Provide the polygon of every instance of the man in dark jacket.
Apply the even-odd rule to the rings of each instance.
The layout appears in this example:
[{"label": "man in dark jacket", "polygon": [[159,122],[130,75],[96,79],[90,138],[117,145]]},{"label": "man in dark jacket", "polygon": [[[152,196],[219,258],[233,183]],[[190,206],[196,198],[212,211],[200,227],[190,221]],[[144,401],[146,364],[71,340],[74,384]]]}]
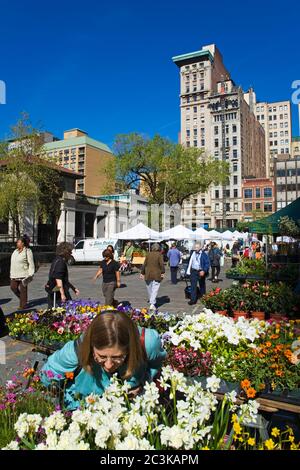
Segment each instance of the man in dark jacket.
[{"label": "man in dark jacket", "polygon": [[201,246],[199,242],[197,242],[192,253],[189,261],[188,268],[186,274],[190,275],[191,283],[191,299],[188,303],[192,305],[197,303],[197,285],[199,281],[200,294],[201,298],[206,292],[206,287],[205,280],[207,275],[209,271],[210,265],[209,257],[205,251],[201,250]]},{"label": "man in dark jacket", "polygon": [[144,264],[141,271],[141,279],[144,279],[146,282],[147,288],[150,304],[150,310],[156,310],[156,299],[160,285],[160,283],[164,276],[165,271],[163,257],[160,251],[160,246],[158,243],[154,243],[152,247],[151,252],[147,254]]},{"label": "man in dark jacket", "polygon": [[210,262],[210,264],[212,268],[212,282],[218,282],[218,278],[220,273],[221,266],[220,268],[220,262],[222,254],[221,250],[220,250],[215,242],[212,242],[211,245],[210,250],[208,254]]}]

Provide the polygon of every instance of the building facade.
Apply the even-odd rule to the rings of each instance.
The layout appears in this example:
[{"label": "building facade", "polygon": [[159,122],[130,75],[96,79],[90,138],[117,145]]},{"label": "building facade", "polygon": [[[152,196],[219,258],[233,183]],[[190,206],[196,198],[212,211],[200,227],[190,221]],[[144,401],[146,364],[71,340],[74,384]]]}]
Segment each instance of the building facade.
[{"label": "building facade", "polygon": [[295,153],[294,158],[290,158],[286,156],[279,156],[274,159],[275,186],[276,194],[276,209],[278,210],[285,207],[299,197],[300,197],[300,155]]},{"label": "building facade", "polygon": [[266,174],[267,177],[274,177],[274,159],[278,156],[286,155],[287,156],[291,155],[291,110],[290,101],[282,101],[278,102],[269,103],[265,102],[254,102],[253,107],[255,115],[265,131],[266,166],[267,173]]},{"label": "building facade", "polygon": [[65,168],[73,170],[82,175],[82,179],[78,180],[76,184],[76,193],[89,196],[97,196],[106,192],[108,180],[104,172],[104,168],[113,157],[111,150],[104,144],[96,140],[89,137],[87,133],[76,128],[64,132],[64,140],[54,140],[45,144],[44,149],[48,158],[55,160],[56,163]]},{"label": "building facade", "polygon": [[291,157],[293,158],[300,157],[300,137],[298,136],[296,137],[292,137],[291,148]]},{"label": "building facade", "polygon": [[242,179],[248,176],[257,177],[265,177],[265,161],[264,130],[257,121],[240,87],[235,86],[225,66],[221,55],[216,46],[212,45],[204,46],[200,51],[173,57],[173,62],[178,66],[180,73],[180,98],[181,124],[180,141],[184,146],[201,148],[208,156],[229,162],[230,174],[228,185],[224,187],[211,187],[206,194],[193,195],[183,208],[182,217],[183,223],[192,228],[202,225],[210,227],[233,227],[242,217]]},{"label": "building facade", "polygon": [[274,180],[270,178],[252,178],[250,179],[245,179],[244,178],[242,188],[244,221],[251,221],[271,214],[276,211],[275,198],[275,189]]}]

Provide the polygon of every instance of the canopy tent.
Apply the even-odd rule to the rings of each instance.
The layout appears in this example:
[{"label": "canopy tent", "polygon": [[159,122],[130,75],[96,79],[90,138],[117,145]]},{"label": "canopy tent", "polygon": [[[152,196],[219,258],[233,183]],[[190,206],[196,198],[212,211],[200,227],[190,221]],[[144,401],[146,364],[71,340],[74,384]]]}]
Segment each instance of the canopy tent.
[{"label": "canopy tent", "polygon": [[279,226],[279,222],[281,217],[287,216],[300,226],[300,197],[288,205],[284,208],[279,210],[271,215],[262,219],[249,223],[249,231],[253,233],[274,234],[280,234]]},{"label": "canopy tent", "polygon": [[230,241],[235,238],[235,235],[230,230],[226,230],[226,231],[220,234],[222,240],[226,240]]},{"label": "canopy tent", "polygon": [[209,240],[216,239],[221,240],[222,238],[222,234],[215,230],[212,230],[208,232],[208,234],[207,239]]},{"label": "canopy tent", "polygon": [[292,243],[297,242],[297,240],[291,237],[287,236],[280,236],[276,237],[276,242]]},{"label": "canopy tent", "polygon": [[201,227],[199,227],[194,233],[195,239],[200,240],[207,240],[209,237],[209,232],[203,228]]},{"label": "canopy tent", "polygon": [[116,238],[120,240],[141,240],[156,239],[156,240],[160,238],[160,236],[159,232],[155,231],[156,230],[151,229],[142,223],[140,223],[136,225],[136,226],[122,232],[117,233],[112,236],[112,238]]},{"label": "canopy tent", "polygon": [[189,229],[182,225],[178,225],[174,227],[165,231],[159,233],[159,238],[162,240],[185,240],[196,239],[195,232]]}]

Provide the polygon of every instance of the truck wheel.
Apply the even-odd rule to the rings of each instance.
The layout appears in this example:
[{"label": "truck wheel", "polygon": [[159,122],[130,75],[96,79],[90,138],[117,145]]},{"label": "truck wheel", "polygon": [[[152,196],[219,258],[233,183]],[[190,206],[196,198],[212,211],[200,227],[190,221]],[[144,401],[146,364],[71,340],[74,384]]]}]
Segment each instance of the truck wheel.
[{"label": "truck wheel", "polygon": [[70,266],[75,264],[75,260],[73,256],[72,256],[68,259],[67,264]]}]

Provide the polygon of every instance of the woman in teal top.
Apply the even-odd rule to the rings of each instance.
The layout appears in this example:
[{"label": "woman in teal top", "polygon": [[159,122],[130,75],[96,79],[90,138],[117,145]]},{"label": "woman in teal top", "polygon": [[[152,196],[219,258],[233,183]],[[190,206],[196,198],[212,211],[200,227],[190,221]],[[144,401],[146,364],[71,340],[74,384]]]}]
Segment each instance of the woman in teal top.
[{"label": "woman in teal top", "polygon": [[120,378],[127,381],[131,386],[130,396],[134,396],[140,392],[145,382],[153,380],[158,373],[166,356],[166,352],[162,347],[159,334],[154,329],[143,329],[139,327],[123,312],[105,311],[94,319],[80,341],[70,341],[60,350],[51,355],[42,369],[42,382],[48,387],[52,381],[60,381],[74,373],[74,380],[66,385],[65,398],[65,404],[68,409],[74,409],[78,407],[81,399],[92,393],[102,395],[105,389],[109,386],[112,374],[117,373]]}]

